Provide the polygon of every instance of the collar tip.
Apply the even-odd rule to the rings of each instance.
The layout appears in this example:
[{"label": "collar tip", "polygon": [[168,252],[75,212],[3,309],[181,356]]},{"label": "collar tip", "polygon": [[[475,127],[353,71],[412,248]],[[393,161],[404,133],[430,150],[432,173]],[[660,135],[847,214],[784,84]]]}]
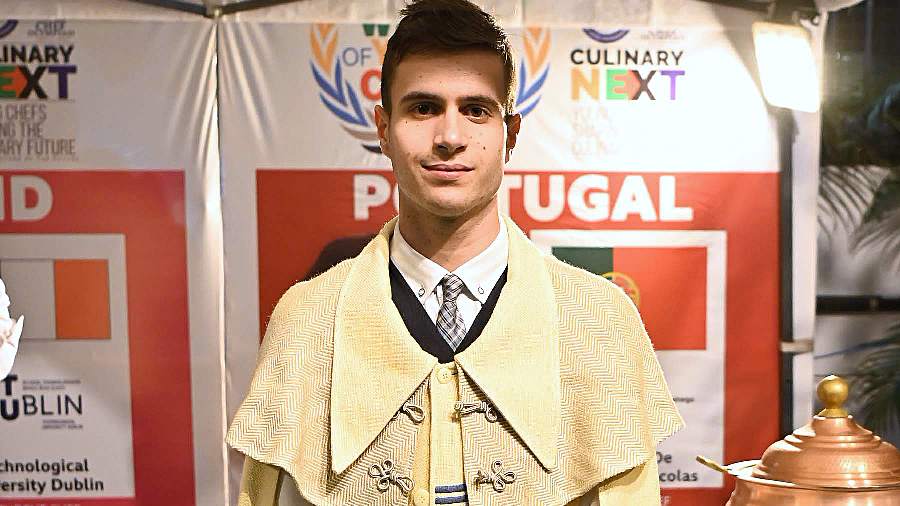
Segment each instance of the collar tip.
[{"label": "collar tip", "polygon": [[541,465],[549,472],[556,470],[558,466],[556,455],[552,456],[553,457],[546,456],[537,459]]},{"label": "collar tip", "polygon": [[[330,434],[331,438],[330,452],[329,453],[331,464],[330,466],[332,471],[337,474],[340,474],[347,470],[356,459],[351,448],[345,444],[341,444],[337,438],[337,434],[335,430],[332,430]],[[334,441],[338,441],[338,444],[335,445]]]},{"label": "collar tip", "polygon": [[[346,435],[351,433],[348,429],[331,433],[331,447],[330,451],[331,465],[331,469],[334,473],[339,474],[343,473],[355,463],[362,455],[365,451],[366,445],[360,445],[359,441],[353,442],[348,440]],[[345,434],[342,439],[338,434]]]},{"label": "collar tip", "polygon": [[[558,448],[556,444],[552,444],[551,441],[555,443],[559,437],[549,436],[540,440],[540,443],[532,447],[533,451],[532,452],[536,459],[545,470],[552,471],[558,467]],[[557,430],[556,432],[552,432],[552,434],[560,434]]]},{"label": "collar tip", "polygon": [[332,463],[331,468],[334,473],[339,475],[345,471],[349,467],[352,462],[333,454],[332,457]]}]

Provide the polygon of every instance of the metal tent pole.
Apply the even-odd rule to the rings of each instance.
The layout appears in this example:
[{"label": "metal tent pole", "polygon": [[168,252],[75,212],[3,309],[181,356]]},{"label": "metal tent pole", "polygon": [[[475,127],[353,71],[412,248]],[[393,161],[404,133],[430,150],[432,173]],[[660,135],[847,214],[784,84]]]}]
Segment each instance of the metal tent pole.
[{"label": "metal tent pole", "polygon": [[780,163],[779,186],[780,300],[781,369],[780,394],[780,432],[783,436],[793,431],[793,365],[794,355],[790,347],[794,340],[793,325],[793,209],[792,205],[793,145],[796,132],[796,126],[791,109],[778,108],[776,113]]}]

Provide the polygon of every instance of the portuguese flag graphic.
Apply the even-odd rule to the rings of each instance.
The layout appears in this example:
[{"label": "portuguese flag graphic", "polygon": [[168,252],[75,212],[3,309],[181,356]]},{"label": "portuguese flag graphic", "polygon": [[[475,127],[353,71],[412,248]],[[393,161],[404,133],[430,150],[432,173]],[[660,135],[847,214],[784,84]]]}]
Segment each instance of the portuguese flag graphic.
[{"label": "portuguese flag graphic", "polygon": [[623,289],[635,303],[656,350],[692,349],[697,350],[706,348],[707,251],[705,247],[553,247],[552,252],[559,259],[611,280]]}]

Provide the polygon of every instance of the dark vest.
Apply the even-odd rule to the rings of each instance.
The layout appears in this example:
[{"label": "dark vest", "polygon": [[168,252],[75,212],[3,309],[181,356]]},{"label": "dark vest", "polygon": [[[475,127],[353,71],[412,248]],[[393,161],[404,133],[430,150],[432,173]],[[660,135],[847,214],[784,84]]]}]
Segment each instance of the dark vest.
[{"label": "dark vest", "polygon": [[438,358],[440,363],[451,363],[455,354],[463,351],[477,339],[486,325],[495,307],[502,289],[506,282],[508,269],[504,270],[467,332],[466,336],[456,351],[451,348],[439,333],[436,326],[417,297],[393,262],[389,262],[389,274],[393,301],[404,322],[407,329],[423,350]]}]

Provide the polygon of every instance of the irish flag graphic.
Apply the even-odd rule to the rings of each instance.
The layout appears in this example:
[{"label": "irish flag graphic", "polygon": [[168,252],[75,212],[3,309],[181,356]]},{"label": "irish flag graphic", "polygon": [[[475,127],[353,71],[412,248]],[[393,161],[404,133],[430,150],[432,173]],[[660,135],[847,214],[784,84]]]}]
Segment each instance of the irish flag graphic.
[{"label": "irish flag graphic", "polygon": [[110,309],[108,263],[106,259],[13,259],[0,259],[0,277],[16,290],[12,308],[15,314],[29,314],[28,330],[23,334],[23,338],[68,339],[110,339]]},{"label": "irish flag graphic", "polygon": [[116,321],[125,319],[124,256],[122,237],[114,235],[86,234],[0,234],[0,277],[4,280],[12,302],[10,309],[12,315],[27,315],[27,322],[23,330],[22,339],[79,340],[109,340],[114,338],[117,329],[123,326]]}]

